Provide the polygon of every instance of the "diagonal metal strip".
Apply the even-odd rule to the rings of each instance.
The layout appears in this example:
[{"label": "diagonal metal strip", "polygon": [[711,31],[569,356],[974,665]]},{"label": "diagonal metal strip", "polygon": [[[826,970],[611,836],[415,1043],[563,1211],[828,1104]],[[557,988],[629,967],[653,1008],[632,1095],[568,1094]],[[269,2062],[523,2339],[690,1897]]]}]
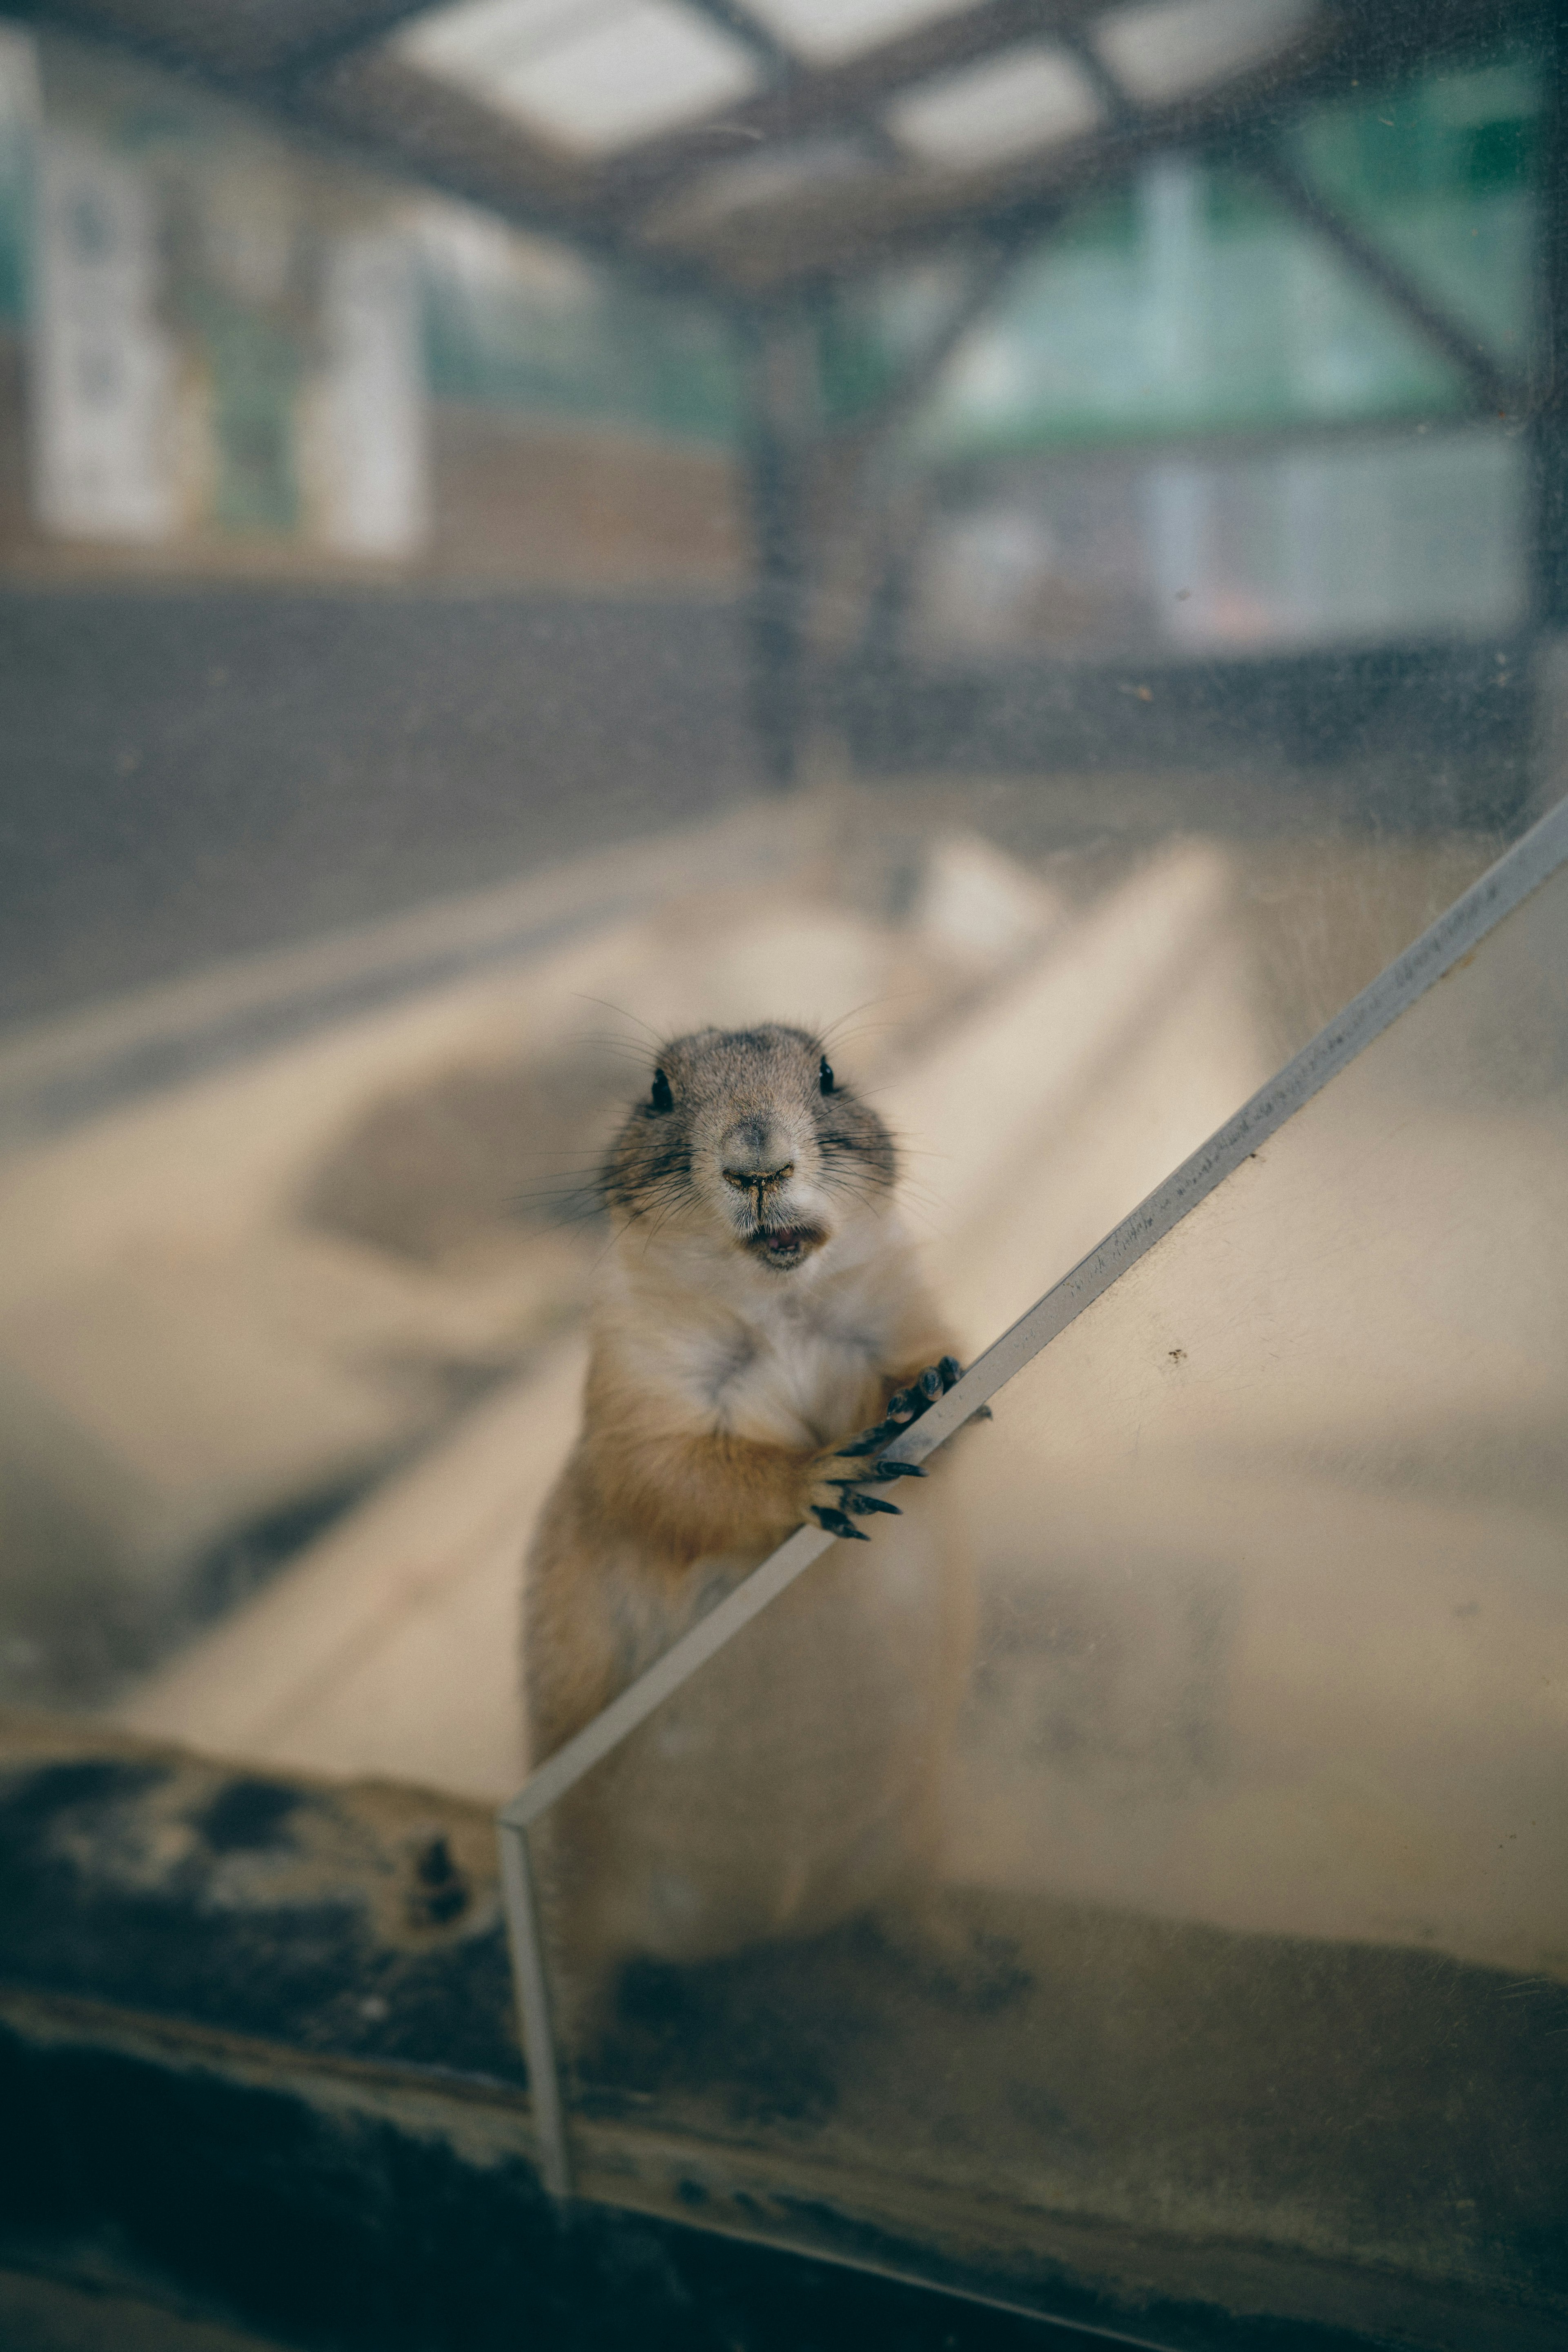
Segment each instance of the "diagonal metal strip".
[{"label": "diagonal metal strip", "polygon": [[[1144,1256],[1313,1097],[1568,859],[1568,800],[1563,801],[1510,849],[1412,945],[976,1360],[952,1389],[885,1450],[893,1459],[918,1461],[931,1452]],[[499,1813],[507,1907],[547,2178],[557,2194],[567,2193],[570,2174],[549,2020],[546,1977],[525,1849],[527,1827],[593,1769],[837,1540],[816,1528],[801,1528],[580,1733],[547,1759]]]}]

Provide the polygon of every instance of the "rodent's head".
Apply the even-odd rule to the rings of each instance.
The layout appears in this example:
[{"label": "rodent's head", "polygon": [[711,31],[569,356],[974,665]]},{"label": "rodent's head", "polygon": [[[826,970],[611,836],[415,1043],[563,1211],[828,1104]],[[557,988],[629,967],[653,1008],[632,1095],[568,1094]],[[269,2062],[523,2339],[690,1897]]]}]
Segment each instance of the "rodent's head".
[{"label": "rodent's head", "polygon": [[894,1145],[880,1118],[836,1078],[821,1039],[797,1028],[770,1024],[737,1033],[708,1029],[673,1041],[658,1051],[647,1097],[630,1112],[609,1152],[603,1173],[604,1196],[621,1221],[716,1239],[781,1277],[791,1273],[831,1240],[842,1224],[876,1210],[891,1194],[898,1172]]}]

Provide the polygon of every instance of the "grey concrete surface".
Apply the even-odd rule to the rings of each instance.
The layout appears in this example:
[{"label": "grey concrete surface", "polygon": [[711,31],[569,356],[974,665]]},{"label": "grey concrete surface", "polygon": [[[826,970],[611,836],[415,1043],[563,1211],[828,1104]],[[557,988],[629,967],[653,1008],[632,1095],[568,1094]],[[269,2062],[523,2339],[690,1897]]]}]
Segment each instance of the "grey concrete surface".
[{"label": "grey concrete surface", "polygon": [[[616,843],[649,838],[755,792],[761,780],[749,715],[744,607],[714,598],[179,585],[89,588],[14,584],[0,590],[0,1032],[238,957],[317,939]],[[1528,712],[1490,650],[1424,647],[1287,662],[1188,663],[1153,678],[1028,665],[986,676],[868,675],[836,714],[865,772],[902,781],[918,769],[965,803],[965,821],[1023,852],[1184,829],[1255,837],[1315,822],[1321,807],[1394,830],[1515,826],[1529,797]]]},{"label": "grey concrete surface", "polygon": [[615,840],[652,834],[730,801],[752,781],[753,754],[744,710],[743,635],[734,608],[710,602],[206,588],[0,590],[0,1024],[35,1019],[229,957],[313,937]]}]

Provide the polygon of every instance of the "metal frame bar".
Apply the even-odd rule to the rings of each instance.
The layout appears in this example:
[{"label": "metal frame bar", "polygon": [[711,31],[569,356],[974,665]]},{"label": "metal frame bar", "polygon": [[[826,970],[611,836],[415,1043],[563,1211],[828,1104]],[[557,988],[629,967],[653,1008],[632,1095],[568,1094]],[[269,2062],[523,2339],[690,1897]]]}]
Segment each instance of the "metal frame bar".
[{"label": "metal frame bar", "polygon": [[507,1827],[500,1834],[502,1897],[511,1954],[513,1983],[543,2180],[549,2193],[559,2200],[570,2196],[572,2189],[568,2145],[556,2057],[547,1965],[541,1934],[537,1892],[526,1830]]},{"label": "metal frame bar", "polygon": [[[994,301],[1021,255],[1007,240],[982,238],[968,256],[964,280],[924,345],[908,360],[895,383],[863,413],[835,427],[820,423],[820,352],[815,307],[801,300],[742,306],[734,321],[747,399],[745,465],[753,539],[753,570],[750,604],[750,703],[753,730],[766,781],[776,790],[788,790],[797,780],[803,743],[821,698],[821,616],[846,541],[853,544],[865,530],[877,458],[974,325]],[[816,526],[829,504],[837,528],[825,536]]]},{"label": "metal frame bar", "polygon": [[[1351,220],[1314,184],[1310,174],[1282,153],[1275,139],[1245,134],[1234,146],[1232,160],[1240,163],[1293,215],[1299,224],[1325,242],[1417,331],[1429,346],[1463,377],[1479,411],[1518,412],[1524,404],[1524,388],[1487,349],[1481,338],[1452,315],[1398,260]],[[1117,127],[1132,133],[1144,129],[1146,117],[1105,63],[1092,42],[1080,32],[1062,38],[1102,98]]]},{"label": "metal frame bar", "polygon": [[868,450],[879,444],[918,406],[961,345],[1002,295],[1009,279],[1032,250],[1028,241],[981,232],[965,257],[963,282],[922,346],[909,356],[896,381],[866,411],[847,420],[827,440],[841,446],[864,445]]},{"label": "metal frame bar", "polygon": [[[723,112],[723,122],[742,139],[790,143],[824,135],[863,132],[896,152],[896,142],[878,126],[877,110],[900,89],[934,72],[950,70],[986,58],[1019,40],[1050,32],[1058,17],[1072,24],[1091,14],[1100,0],[973,0],[973,5],[828,63],[816,63],[782,44],[785,63],[774,83]],[[710,121],[657,134],[606,163],[603,180],[612,209],[634,215],[664,200],[713,160]],[[688,0],[707,14],[719,15],[726,0]]]},{"label": "metal frame bar", "polygon": [[1243,142],[1236,150],[1236,160],[1277,197],[1308,230],[1319,236],[1419,333],[1425,341],[1464,379],[1479,412],[1517,415],[1526,405],[1526,387],[1488,352],[1480,336],[1456,318],[1418,283],[1405,267],[1334,205],[1297,166],[1287,161],[1273,145]]},{"label": "metal frame bar", "polygon": [[[772,219],[775,246],[787,258],[752,272],[735,242],[712,234],[703,251],[710,267],[761,293],[859,274],[987,224],[1028,235],[1042,219],[1047,226],[1064,204],[1121,184],[1149,155],[1164,151],[1229,152],[1239,110],[1256,131],[1259,113],[1274,122],[1284,112],[1354,89],[1405,80],[1428,60],[1462,58],[1495,37],[1498,26],[1481,0],[1424,0],[1418,18],[1384,10],[1363,38],[1346,25],[1341,37],[1303,53],[1289,74],[1267,64],[1248,77],[1135,115],[1081,142],[998,170],[938,176],[909,175],[879,201],[869,190],[863,204],[826,207],[819,198],[777,209]],[[1536,19],[1531,0],[1520,0],[1509,25],[1527,31]],[[1060,41],[1064,26],[1031,26]]]},{"label": "metal frame bar", "polygon": [[[1496,0],[1402,0],[1366,39],[1342,26],[1269,69],[1165,108],[1129,110],[1086,145],[998,172],[891,175],[897,186],[863,205],[780,205],[770,212],[771,257],[755,267],[747,249],[759,224],[749,218],[738,237],[719,226],[688,250],[660,249],[638,236],[638,220],[743,139],[786,143],[838,126],[894,144],[878,127],[877,107],[901,87],[1045,34],[1076,47],[1103,90],[1114,86],[1080,32],[1103,0],[986,0],[832,66],[812,67],[771,37],[741,0],[689,0],[689,5],[748,39],[758,57],[777,56],[766,88],[719,117],[648,139],[584,169],[455,90],[441,92],[439,120],[429,116],[437,86],[407,71],[408,92],[364,86],[381,44],[433,0],[370,0],[316,37],[279,40],[247,63],[227,59],[219,45],[186,49],[146,0],[125,0],[107,16],[91,0],[10,0],[18,20],[112,44],[230,99],[283,115],[294,135],[328,141],[379,170],[410,175],[532,232],[563,238],[654,289],[694,294],[720,305],[824,284],[990,226],[1023,236],[1049,226],[1066,200],[1121,181],[1152,149],[1224,143],[1237,107],[1254,118],[1462,52],[1496,36]],[[1526,29],[1543,17],[1539,0],[1508,0],[1507,22]],[[1382,289],[1411,315],[1402,275]],[[403,100],[423,99],[414,123]]]},{"label": "metal frame bar", "polygon": [[[922,348],[910,358],[898,379],[869,409],[824,436],[816,454],[818,470],[828,467],[836,526],[817,552],[816,574],[807,584],[806,637],[817,666],[816,691],[837,692],[848,670],[892,643],[908,568],[899,559],[907,552],[906,535],[895,529],[886,489],[885,457],[898,433],[982,320],[1000,301],[1030,247],[1016,239],[987,236],[976,241],[957,294]],[[851,625],[846,627],[842,594],[847,558],[852,573],[860,568],[860,585],[848,593]]]},{"label": "metal frame bar", "polygon": [[797,303],[782,309],[754,308],[742,311],[736,322],[745,405],[744,467],[752,539],[752,568],[749,601],[750,673],[748,686],[752,729],[765,779],[773,790],[786,791],[796,780],[805,714],[805,622],[809,597],[809,477],[816,402],[815,342],[806,311]]},{"label": "metal frame bar", "polygon": [[[975,1361],[952,1390],[886,1449],[897,1460],[918,1461],[934,1450],[1194,1211],[1292,1117],[1568,860],[1567,798],[1542,818],[1238,1111]],[[558,2197],[571,2193],[571,2164],[551,2025],[548,1982],[526,1843],[529,1826],[598,1764],[837,1540],[816,1528],[802,1528],[579,1733],[547,1759],[499,1813],[504,1895],[546,2183]]]},{"label": "metal frame bar", "polygon": [[1531,429],[1531,450],[1534,508],[1531,557],[1532,605],[1538,626],[1553,633],[1568,630],[1568,34],[1560,14],[1542,26],[1544,100],[1537,260],[1539,349]]}]

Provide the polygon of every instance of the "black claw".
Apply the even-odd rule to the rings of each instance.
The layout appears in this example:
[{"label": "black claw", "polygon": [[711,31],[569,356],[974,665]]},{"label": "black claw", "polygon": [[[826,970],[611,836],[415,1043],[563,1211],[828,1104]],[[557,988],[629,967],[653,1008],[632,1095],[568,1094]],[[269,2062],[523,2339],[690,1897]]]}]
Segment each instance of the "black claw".
[{"label": "black claw", "polygon": [[887,1421],[862,1434],[847,1445],[838,1449],[835,1458],[857,1458],[873,1453],[897,1433],[897,1424]]},{"label": "black claw", "polygon": [[922,1465],[885,1458],[875,1465],[873,1475],[879,1482],[901,1477],[924,1477],[928,1474]]},{"label": "black claw", "polygon": [[934,1401],[943,1393],[944,1384],[942,1372],[938,1367],[932,1366],[926,1369],[921,1373],[917,1385],[921,1392],[927,1401]]},{"label": "black claw", "polygon": [[970,1416],[972,1420],[976,1419],[989,1421],[994,1420],[994,1414],[990,1406],[984,1403],[975,1408]]},{"label": "black claw", "polygon": [[962,1367],[956,1359],[949,1354],[941,1360],[938,1369],[944,1390],[953,1387],[962,1376]]},{"label": "black claw", "polygon": [[861,1540],[869,1539],[864,1531],[857,1528],[844,1512],[828,1507],[814,1507],[814,1515],[822,1529],[838,1538]]},{"label": "black claw", "polygon": [[900,1507],[862,1490],[856,1493],[848,1499],[847,1507],[850,1512],[861,1515],[882,1513],[901,1515]]},{"label": "black claw", "polygon": [[924,1408],[924,1400],[915,1388],[896,1392],[889,1400],[886,1408],[887,1423],[900,1426],[916,1417]]}]

